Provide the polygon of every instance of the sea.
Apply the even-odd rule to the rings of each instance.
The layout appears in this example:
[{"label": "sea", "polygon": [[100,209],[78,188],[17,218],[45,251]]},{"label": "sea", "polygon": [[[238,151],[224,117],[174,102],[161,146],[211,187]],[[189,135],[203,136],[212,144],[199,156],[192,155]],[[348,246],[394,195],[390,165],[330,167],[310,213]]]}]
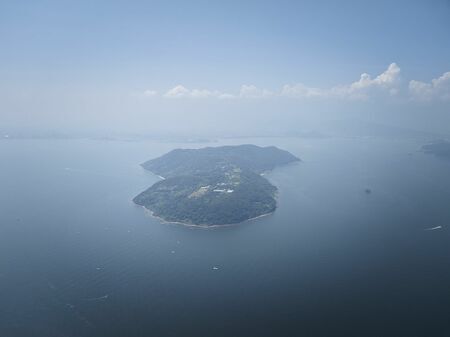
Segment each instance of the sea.
[{"label": "sea", "polygon": [[[49,139],[0,139],[0,337],[16,337],[280,336],[411,337],[450,336],[450,161],[420,152],[423,139],[374,137],[294,138],[257,138],[221,139],[208,143],[143,140]],[[275,145],[301,158],[301,162],[277,168],[265,176],[278,188],[278,207],[274,214],[233,226],[205,229],[162,223],[134,204],[132,198],[159,180],[158,176],[144,170],[139,164],[176,148],[195,148],[249,143],[262,146]]]}]

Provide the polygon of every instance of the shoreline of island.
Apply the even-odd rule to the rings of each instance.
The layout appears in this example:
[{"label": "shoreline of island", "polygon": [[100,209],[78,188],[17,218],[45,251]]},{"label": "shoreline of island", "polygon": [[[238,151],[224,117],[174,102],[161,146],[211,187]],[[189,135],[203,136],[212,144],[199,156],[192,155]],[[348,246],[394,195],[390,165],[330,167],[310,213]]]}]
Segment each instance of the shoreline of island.
[{"label": "shoreline of island", "polygon": [[206,229],[214,229],[224,227],[228,227],[241,225],[246,222],[250,222],[273,214],[276,209],[270,212],[259,215],[236,223],[224,224],[209,225],[205,224],[198,224],[186,223],[178,221],[170,221],[163,218],[154,214],[154,211],[150,210],[144,206],[137,205],[143,208],[145,213],[146,214],[160,221],[161,224],[170,224],[183,226],[191,228]]}]

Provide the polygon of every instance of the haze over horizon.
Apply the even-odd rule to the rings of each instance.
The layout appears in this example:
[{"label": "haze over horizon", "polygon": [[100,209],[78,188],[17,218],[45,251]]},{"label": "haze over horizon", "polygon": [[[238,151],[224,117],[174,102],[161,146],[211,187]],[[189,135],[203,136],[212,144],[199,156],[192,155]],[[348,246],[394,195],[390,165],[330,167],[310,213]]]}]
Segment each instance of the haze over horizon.
[{"label": "haze over horizon", "polygon": [[450,0],[347,1],[317,0],[164,1],[160,0],[0,0],[0,337],[296,337],[450,337],[450,37]]},{"label": "haze over horizon", "polygon": [[96,134],[119,133],[187,133],[212,135],[269,133],[320,129],[324,124],[334,121],[352,124],[356,121],[376,123],[444,134],[450,134],[450,48],[448,43],[450,3],[444,0],[428,1],[417,0],[392,2],[325,1],[237,2],[191,2],[133,1],[79,1],[75,2],[45,1],[0,2],[0,9],[0,132],[37,130]]}]

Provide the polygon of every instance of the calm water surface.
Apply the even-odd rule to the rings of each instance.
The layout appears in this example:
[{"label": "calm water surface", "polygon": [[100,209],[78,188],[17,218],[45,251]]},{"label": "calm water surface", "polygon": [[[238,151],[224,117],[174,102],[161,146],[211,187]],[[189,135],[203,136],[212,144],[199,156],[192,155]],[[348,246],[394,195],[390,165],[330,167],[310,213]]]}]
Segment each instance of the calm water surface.
[{"label": "calm water surface", "polygon": [[[168,336],[450,336],[450,162],[417,152],[422,142],[411,140],[352,139],[271,139],[225,140],[211,145],[250,143],[279,146],[300,157],[304,162],[277,169],[267,176],[279,189],[279,207],[273,215],[237,226],[210,230],[204,230],[158,223],[130,200],[159,179],[143,169],[137,164],[178,147],[201,147],[205,144],[79,140],[1,140],[0,148],[0,337]],[[436,226],[443,226],[436,230],[425,230]]]}]

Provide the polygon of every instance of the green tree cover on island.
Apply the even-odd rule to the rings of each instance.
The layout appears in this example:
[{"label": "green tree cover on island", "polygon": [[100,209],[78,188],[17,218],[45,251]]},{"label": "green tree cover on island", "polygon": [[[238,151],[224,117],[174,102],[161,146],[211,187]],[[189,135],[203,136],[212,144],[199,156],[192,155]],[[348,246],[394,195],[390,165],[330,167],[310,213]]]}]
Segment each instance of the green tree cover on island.
[{"label": "green tree cover on island", "polygon": [[198,150],[174,150],[163,156],[144,163],[143,167],[157,174],[168,178],[158,182],[134,198],[135,203],[143,206],[152,211],[154,215],[170,222],[178,222],[196,225],[219,225],[237,223],[272,212],[276,209],[275,195],[277,188],[259,174],[276,166],[300,160],[288,152],[272,147],[263,148],[252,145],[242,145],[200,149]]}]

